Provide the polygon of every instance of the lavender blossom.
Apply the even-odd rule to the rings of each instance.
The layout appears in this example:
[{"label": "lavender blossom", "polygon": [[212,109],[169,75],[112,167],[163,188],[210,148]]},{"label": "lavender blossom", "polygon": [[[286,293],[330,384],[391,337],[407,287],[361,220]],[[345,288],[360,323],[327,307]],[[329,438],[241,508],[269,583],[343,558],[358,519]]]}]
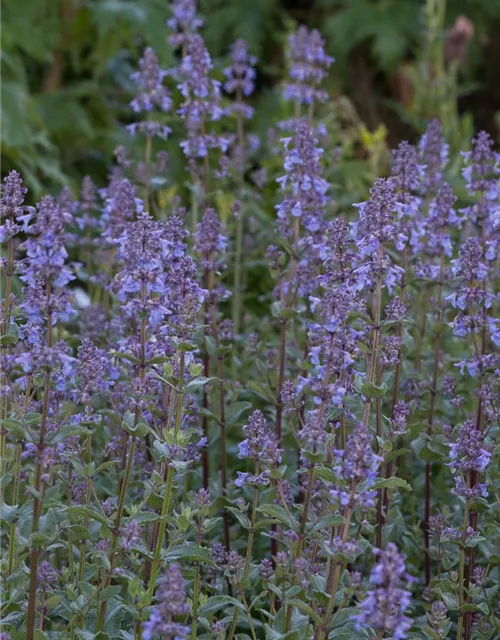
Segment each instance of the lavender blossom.
[{"label": "lavender blossom", "polygon": [[423,173],[421,187],[421,193],[425,195],[430,192],[436,192],[442,180],[444,169],[448,161],[449,146],[444,141],[441,122],[437,119],[435,119],[430,122],[426,131],[422,137],[419,144],[419,158],[420,162],[423,166]]},{"label": "lavender blossom", "polygon": [[143,313],[147,315],[149,324],[153,326],[161,323],[170,312],[163,300],[155,294],[163,294],[167,290],[165,267],[170,257],[170,247],[165,238],[166,231],[163,225],[153,220],[149,214],[143,212],[138,217],[137,221],[129,223],[125,228],[123,234],[118,241],[118,255],[123,265],[123,269],[116,275],[113,286],[118,295],[119,299],[125,303],[122,308],[128,316],[137,315]]},{"label": "lavender blossom", "polygon": [[1,194],[0,199],[0,220],[7,218],[0,227],[0,243],[18,234],[21,230],[26,231],[29,222],[33,216],[34,208],[23,205],[25,196],[28,190],[23,185],[20,174],[16,171],[11,171],[4,179],[3,184],[0,185]]},{"label": "lavender blossom", "polygon": [[405,432],[407,427],[407,421],[410,411],[407,403],[403,401],[400,401],[395,404],[392,417],[390,421],[391,431],[391,435],[395,436],[401,434]]},{"label": "lavender blossom", "polygon": [[295,136],[283,139],[285,150],[284,168],[287,173],[277,180],[286,195],[280,204],[276,208],[278,217],[285,225],[292,226],[291,219],[300,218],[305,228],[312,233],[316,232],[322,228],[324,207],[327,201],[326,193],[329,187],[327,181],[321,177],[320,159],[323,153],[323,149],[316,147],[317,142],[310,127],[306,123],[302,122],[297,125]]},{"label": "lavender blossom", "polygon": [[101,224],[105,237],[112,239],[117,239],[123,233],[126,223],[134,219],[136,214],[140,213],[143,208],[143,201],[136,197],[136,189],[129,180],[125,178],[120,178],[116,182],[111,184],[106,195],[106,202],[101,219]]},{"label": "lavender blossom", "polygon": [[328,438],[328,434],[326,430],[326,420],[323,418],[318,410],[309,411],[306,422],[302,429],[298,432],[297,437],[303,448],[305,450],[315,453],[323,448],[326,443]]},{"label": "lavender blossom", "polygon": [[145,51],[139,63],[140,69],[131,76],[137,85],[138,89],[137,95],[131,103],[132,109],[138,113],[145,111],[152,111],[156,105],[162,112],[167,112],[171,109],[172,101],[168,90],[163,84],[163,80],[168,74],[168,72],[160,68],[156,54],[152,48],[148,47]]},{"label": "lavender blossom", "polygon": [[489,464],[491,457],[491,453],[482,447],[483,436],[472,420],[466,420],[460,428],[459,435],[455,443],[450,444],[450,455],[451,461],[449,465],[453,472],[467,472],[473,470],[483,472]]},{"label": "lavender blossom", "polygon": [[[164,86],[163,82],[168,73],[159,67],[158,59],[152,48],[148,47],[139,63],[140,70],[131,75],[137,86],[136,96],[130,104],[134,112],[139,113],[145,112],[150,113],[156,108],[165,113],[172,109],[172,100],[168,88]],[[141,122],[136,122],[126,127],[132,134],[139,133],[149,136],[157,136],[165,140],[171,132],[170,128],[162,123],[149,118]]]},{"label": "lavender blossom", "polygon": [[286,100],[293,100],[299,104],[310,105],[315,101],[325,102],[327,98],[327,93],[319,87],[327,75],[330,66],[334,60],[324,52],[324,40],[316,29],[309,31],[306,26],[301,25],[294,34],[289,37],[289,47],[287,55],[289,62],[289,71],[290,81],[285,85],[284,96]]},{"label": "lavender blossom", "polygon": [[58,575],[51,563],[47,561],[42,561],[38,567],[37,572],[37,582],[38,588],[45,592],[54,589],[58,581]]},{"label": "lavender blossom", "polygon": [[45,318],[51,315],[53,324],[59,321],[67,321],[73,313],[67,286],[75,277],[66,263],[68,255],[65,244],[67,239],[66,230],[67,225],[72,221],[71,215],[61,211],[51,196],[45,196],[38,206],[35,221],[28,229],[29,237],[24,245],[27,257],[20,265],[21,279],[26,285],[25,292],[25,299],[22,306],[27,315],[29,320],[35,324],[40,324],[44,322]]},{"label": "lavender blossom", "polygon": [[257,58],[249,54],[246,42],[242,39],[238,39],[231,47],[231,65],[223,70],[226,78],[224,85],[224,90],[230,94],[236,94],[236,100],[228,108],[228,112],[241,115],[244,118],[251,118],[253,114],[253,109],[243,102],[242,98],[250,96],[254,92],[256,72],[254,68],[257,62]]},{"label": "lavender blossom", "polygon": [[406,572],[405,563],[405,555],[398,552],[397,547],[392,543],[388,543],[385,550],[375,550],[378,560],[370,575],[370,582],[372,588],[360,605],[362,611],[354,618],[357,630],[366,627],[390,633],[393,640],[401,640],[407,637],[407,632],[412,624],[411,619],[404,614],[410,604],[411,594],[405,587],[414,579]]},{"label": "lavender blossom", "polygon": [[225,152],[229,144],[229,139],[205,130],[207,122],[220,119],[223,114],[223,110],[220,106],[220,82],[211,78],[209,74],[213,67],[211,59],[201,36],[193,35],[189,41],[187,52],[183,59],[179,70],[182,81],[178,86],[185,100],[178,112],[184,121],[188,137],[180,145],[188,159],[204,158],[210,149],[218,148]]},{"label": "lavender blossom", "polygon": [[157,603],[152,608],[149,620],[144,623],[144,627],[143,636],[144,640],[152,640],[156,636],[164,638],[176,637],[179,640],[186,637],[190,628],[175,620],[177,618],[182,618],[189,613],[189,607],[186,601],[186,595],[184,581],[180,569],[177,564],[171,564],[165,572],[165,577],[157,592]]},{"label": "lavender blossom", "polygon": [[370,199],[365,202],[353,205],[359,209],[359,220],[351,224],[351,233],[359,250],[360,259],[356,269],[357,281],[356,288],[360,290],[372,285],[377,276],[381,276],[386,287],[391,291],[395,284],[399,279],[403,271],[400,267],[394,265],[384,249],[384,245],[394,245],[399,252],[404,248],[408,238],[400,232],[397,218],[402,212],[402,204],[397,201],[392,185],[388,180],[379,177],[370,191]]},{"label": "lavender blossom", "polygon": [[112,383],[106,379],[107,369],[107,363],[106,359],[89,338],[83,338],[81,346],[78,349],[78,355],[79,367],[77,375],[79,379],[78,390],[78,396],[81,402],[85,404],[91,402],[93,395],[99,393],[109,390]]},{"label": "lavender blossom", "polygon": [[402,213],[411,220],[417,214],[420,204],[420,199],[416,194],[420,185],[422,172],[422,168],[418,163],[417,150],[407,142],[403,141],[393,153],[394,159],[392,170],[391,184],[398,195],[398,200],[403,205],[403,209]]},{"label": "lavender blossom", "polygon": [[131,522],[124,527],[121,533],[121,544],[124,551],[128,552],[132,550],[136,545],[140,544],[142,540],[141,533],[141,528],[136,520],[132,520]]},{"label": "lavender blossom", "polygon": [[196,16],[196,0],[173,0],[171,7],[172,16],[167,22],[168,27],[175,32],[169,38],[170,43],[174,46],[187,46],[192,35],[203,25],[203,21]]},{"label": "lavender blossom", "polygon": [[226,267],[221,261],[221,256],[226,252],[228,241],[226,235],[222,231],[222,226],[216,211],[212,208],[208,207],[205,212],[201,221],[198,225],[195,237],[195,250],[203,256],[201,263],[201,267],[210,271],[219,272]]},{"label": "lavender blossom", "polygon": [[269,427],[263,414],[260,410],[254,410],[247,423],[243,428],[243,432],[248,437],[238,445],[239,449],[238,458],[250,458],[257,461],[273,459],[276,455],[276,445],[270,427]]},{"label": "lavender blossom", "polygon": [[447,617],[447,606],[441,601],[432,602],[431,610],[428,614],[428,618],[429,624],[439,639],[440,638],[446,638],[445,633],[450,621]]},{"label": "lavender blossom", "polygon": [[371,438],[368,429],[365,424],[359,421],[347,439],[346,449],[342,452],[341,466],[339,470],[342,476],[346,479],[360,481],[364,481],[366,486],[370,486],[375,479],[377,471],[382,459],[372,451]]}]

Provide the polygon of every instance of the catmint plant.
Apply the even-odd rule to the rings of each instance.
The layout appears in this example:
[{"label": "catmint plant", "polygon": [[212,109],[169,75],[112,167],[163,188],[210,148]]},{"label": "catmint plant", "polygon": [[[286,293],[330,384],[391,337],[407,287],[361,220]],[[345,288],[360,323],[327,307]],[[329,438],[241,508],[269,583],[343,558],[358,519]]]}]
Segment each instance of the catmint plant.
[{"label": "catmint plant", "polygon": [[[262,100],[257,61],[237,29],[226,61],[213,58],[205,43],[214,42],[209,14],[205,42],[195,1],[174,0],[168,13],[169,38],[178,66],[166,72],[152,48],[145,48],[133,75],[134,95],[123,101],[130,114],[128,132],[145,140],[139,162],[126,142],[117,148],[107,171],[59,186],[59,195],[44,195],[35,207],[17,170],[2,180],[0,199],[2,294],[0,321],[0,506],[2,534],[0,565],[0,638],[134,639],[336,638],[493,640],[499,637],[498,594],[500,533],[497,523],[500,399],[499,248],[499,158],[489,134],[480,131],[472,140],[461,171],[450,155],[441,123],[432,119],[420,140],[403,141],[377,163],[385,173],[366,189],[363,150],[356,147],[355,181],[344,166],[353,135],[337,100],[329,111],[328,130],[339,132],[342,149],[334,148],[325,135],[329,58],[320,32],[300,25],[289,39],[287,79],[265,89],[277,99]],[[189,182],[179,182],[168,159],[185,156]],[[281,108],[296,107],[292,119],[282,122],[271,106],[281,99]],[[278,159],[277,131],[286,131]],[[269,128],[267,145],[261,145],[262,127]]]}]

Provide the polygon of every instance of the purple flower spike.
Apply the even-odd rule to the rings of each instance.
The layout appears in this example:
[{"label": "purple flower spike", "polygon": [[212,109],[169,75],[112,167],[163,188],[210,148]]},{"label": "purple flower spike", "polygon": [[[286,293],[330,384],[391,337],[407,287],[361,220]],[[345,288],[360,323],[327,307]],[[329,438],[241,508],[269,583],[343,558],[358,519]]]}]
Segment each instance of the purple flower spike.
[{"label": "purple flower spike", "polygon": [[175,621],[175,618],[182,618],[189,613],[189,606],[186,601],[186,594],[184,582],[180,569],[177,564],[172,564],[167,569],[164,580],[158,590],[157,597],[157,604],[152,608],[149,620],[144,623],[144,627],[143,636],[144,640],[151,640],[155,637],[185,639],[190,628],[184,625],[180,622]]},{"label": "purple flower spike", "polygon": [[203,25],[203,21],[196,16],[196,0],[173,0],[171,9],[172,11],[172,16],[167,22],[168,27],[174,32],[169,39],[170,43],[174,46],[182,46],[187,45],[191,36]]},{"label": "purple flower spike", "polygon": [[411,602],[411,592],[404,588],[414,580],[406,571],[405,564],[405,555],[398,552],[396,545],[388,543],[385,550],[376,550],[378,560],[371,573],[370,578],[371,589],[360,605],[361,611],[354,619],[358,630],[362,627],[370,627],[382,631],[391,632],[393,640],[401,640],[407,637],[407,632],[412,624],[411,619],[404,615]]},{"label": "purple flower spike", "polygon": [[327,98],[327,93],[318,87],[327,75],[328,70],[334,59],[327,55],[324,50],[324,41],[318,30],[309,31],[305,26],[301,25],[296,32],[289,39],[289,48],[288,52],[290,81],[285,85],[284,96],[286,100],[293,100],[299,103],[309,105],[315,101],[325,102]]},{"label": "purple flower spike", "polygon": [[139,63],[140,69],[131,76],[137,85],[138,91],[136,96],[131,103],[131,107],[136,113],[152,111],[156,105],[162,112],[168,112],[172,106],[172,102],[170,94],[168,90],[163,84],[163,80],[168,74],[168,72],[160,68],[156,54],[152,48],[148,47],[144,52],[144,54]]}]

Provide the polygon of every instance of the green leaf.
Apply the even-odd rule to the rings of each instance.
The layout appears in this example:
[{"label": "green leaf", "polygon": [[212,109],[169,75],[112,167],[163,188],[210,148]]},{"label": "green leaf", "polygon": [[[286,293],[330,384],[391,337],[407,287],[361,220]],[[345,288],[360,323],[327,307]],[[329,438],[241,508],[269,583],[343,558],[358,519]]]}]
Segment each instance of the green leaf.
[{"label": "green leaf", "polygon": [[312,464],[316,465],[321,463],[325,461],[325,454],[321,452],[315,453],[312,452],[307,450],[303,450],[302,453],[305,459]]},{"label": "green leaf", "polygon": [[233,403],[229,406],[227,416],[227,423],[228,425],[232,424],[237,421],[244,412],[252,409],[253,406],[251,402],[244,401]]},{"label": "green leaf", "polygon": [[208,549],[194,543],[183,543],[185,544],[175,546],[168,549],[165,555],[165,561],[170,562],[178,560],[189,560],[195,562],[200,562],[205,564],[214,565],[215,563]]},{"label": "green leaf", "polygon": [[89,505],[73,505],[66,508],[66,512],[71,516],[77,516],[94,520],[108,526],[108,520],[98,511],[93,507]]},{"label": "green leaf", "polygon": [[229,606],[234,606],[245,612],[245,608],[241,602],[234,598],[229,596],[223,595],[218,596],[213,596],[209,597],[203,605],[199,609],[199,614],[206,616],[212,615],[219,610]]},{"label": "green leaf", "polygon": [[10,524],[16,519],[16,515],[19,510],[19,505],[14,505],[10,506],[3,502],[0,506],[0,521],[6,524]]},{"label": "green leaf", "polygon": [[110,585],[104,589],[100,592],[99,599],[102,601],[106,601],[121,593],[122,587],[119,585]]},{"label": "green leaf", "polygon": [[401,448],[384,454],[384,460],[385,462],[389,462],[409,452],[410,452],[410,450],[405,448]]},{"label": "green leaf", "polygon": [[294,606],[314,620],[318,624],[322,624],[323,621],[320,615],[308,604],[301,600],[296,599],[288,600],[288,604]]},{"label": "green leaf", "polygon": [[17,438],[24,439],[28,432],[27,429],[19,420],[11,419],[5,419],[1,421],[2,429],[7,431]]},{"label": "green leaf", "polygon": [[458,610],[463,613],[468,612],[481,612],[486,615],[490,614],[489,613],[489,609],[487,604],[484,602],[479,604],[467,603],[462,605]]},{"label": "green leaf", "polygon": [[84,437],[92,435],[93,431],[81,426],[67,425],[59,429],[50,440],[51,443],[56,443],[60,442],[66,438],[72,436],[77,436]]},{"label": "green leaf", "polygon": [[420,450],[418,454],[419,459],[430,462],[441,461],[443,456],[439,453],[431,449],[428,445],[424,445]]},{"label": "green leaf", "polygon": [[384,479],[380,478],[375,480],[374,484],[369,489],[380,489],[384,488],[393,489],[403,489],[407,491],[412,491],[411,485],[403,479],[395,477]]},{"label": "green leaf", "polygon": [[369,398],[379,398],[383,397],[386,393],[388,389],[387,384],[383,383],[380,385],[376,385],[370,382],[365,382],[361,387],[361,393],[365,396]]},{"label": "green leaf", "polygon": [[109,351],[110,355],[133,362],[135,364],[139,364],[140,366],[140,359],[137,358],[129,354],[123,353],[116,351]]},{"label": "green leaf", "polygon": [[186,385],[185,390],[186,391],[197,389],[202,387],[214,380],[219,381],[219,378],[215,377],[205,377],[201,376],[192,380]]},{"label": "green leaf", "polygon": [[251,522],[247,515],[237,508],[231,507],[226,507],[227,511],[231,512],[236,518],[241,526],[247,530],[251,527]]},{"label": "green leaf", "polygon": [[333,513],[321,517],[313,524],[312,529],[314,531],[332,527],[339,526],[345,523],[345,517],[338,513]]},{"label": "green leaf", "polygon": [[322,466],[314,467],[314,475],[324,481],[328,483],[334,484],[338,483],[339,479],[332,470],[326,467]]},{"label": "green leaf", "polygon": [[290,529],[294,529],[296,524],[290,517],[287,513],[283,506],[276,504],[268,503],[270,504],[265,504],[257,508],[257,511],[266,515],[271,516],[275,518],[284,524]]},{"label": "green leaf", "polygon": [[456,594],[445,592],[441,590],[436,590],[441,597],[448,610],[453,611],[458,611],[458,598]]}]

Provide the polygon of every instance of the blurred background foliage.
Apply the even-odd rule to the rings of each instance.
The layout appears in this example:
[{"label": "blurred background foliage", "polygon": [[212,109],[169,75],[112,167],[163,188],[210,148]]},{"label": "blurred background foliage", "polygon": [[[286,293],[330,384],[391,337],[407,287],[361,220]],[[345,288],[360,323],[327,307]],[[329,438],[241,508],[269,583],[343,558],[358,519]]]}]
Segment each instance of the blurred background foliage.
[{"label": "blurred background foliage", "polygon": [[[243,36],[259,59],[258,90],[255,97],[256,127],[262,135],[284,115],[278,87],[284,74],[287,37],[299,23],[320,29],[326,39],[328,52],[335,57],[328,88],[331,98],[329,107],[341,145],[350,147],[354,170],[363,162],[371,173],[378,171],[386,148],[404,137],[413,140],[431,116],[439,115],[456,149],[476,130],[484,127],[498,140],[500,101],[500,2],[491,0],[383,0],[199,0],[199,10],[206,23],[202,33],[218,67],[222,67],[230,42]],[[177,62],[168,41],[169,0],[2,0],[1,31],[2,93],[2,174],[13,168],[20,170],[35,195],[67,185],[76,188],[84,174],[91,174],[97,182],[105,182],[113,150],[121,143],[131,144],[123,125],[130,121],[129,101],[133,88],[129,77],[146,45],[154,47],[164,67],[174,67]]]}]

